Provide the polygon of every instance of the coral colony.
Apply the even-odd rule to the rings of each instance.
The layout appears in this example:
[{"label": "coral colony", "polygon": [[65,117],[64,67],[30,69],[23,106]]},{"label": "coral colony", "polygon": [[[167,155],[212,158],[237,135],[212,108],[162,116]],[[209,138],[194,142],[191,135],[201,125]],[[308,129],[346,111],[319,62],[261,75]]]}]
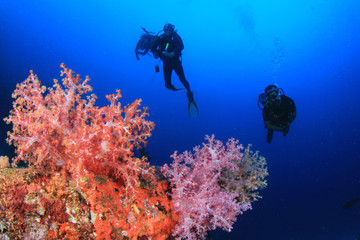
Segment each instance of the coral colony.
[{"label": "coral colony", "polygon": [[[0,170],[0,239],[142,239],[205,239],[208,231],[218,228],[230,231],[238,215],[252,208],[250,203],[260,198],[257,191],[267,186],[264,178],[268,175],[265,159],[250,150],[250,146],[244,148],[236,139],[229,139],[225,145],[213,136],[206,136],[203,144],[181,154],[175,152],[172,156],[173,162],[160,168],[151,167],[146,156],[136,157],[136,150],[145,147],[155,124],[147,119],[148,113],[147,108],[139,109],[141,100],[137,100],[126,106],[122,106],[119,101],[121,95],[118,89],[115,94],[106,96],[109,102],[109,106],[101,107],[95,106],[96,96],[92,92],[88,76],[83,80],[70,69],[61,63],[62,85],[56,79],[52,88],[42,86],[37,76],[31,70],[29,78],[17,86],[13,94],[13,108],[5,121],[13,127],[7,138],[8,143],[16,148],[16,156],[12,161],[13,168],[4,168]],[[20,161],[27,163],[28,168],[15,168]],[[2,157],[5,167],[9,166],[7,157]]]}]

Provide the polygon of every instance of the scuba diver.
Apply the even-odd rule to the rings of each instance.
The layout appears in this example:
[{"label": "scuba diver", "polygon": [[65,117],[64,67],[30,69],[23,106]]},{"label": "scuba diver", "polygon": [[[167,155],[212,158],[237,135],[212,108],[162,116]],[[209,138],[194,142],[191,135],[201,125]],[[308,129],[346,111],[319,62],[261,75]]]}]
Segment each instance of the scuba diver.
[{"label": "scuba diver", "polygon": [[[181,56],[182,54],[181,52],[184,48],[183,42],[181,38],[175,30],[175,26],[169,23],[166,23],[163,28],[163,32],[159,37],[159,34],[161,31],[156,35],[147,31],[143,28],[146,34],[143,34],[138,43],[136,47],[135,52],[138,59],[138,54],[145,55],[150,51],[156,59],[159,58],[163,61],[163,71],[165,83],[165,87],[171,90],[176,91],[181,90],[185,88],[187,90],[188,105],[188,109],[190,117],[193,108],[198,116],[198,110],[197,105],[194,99],[193,93],[190,88],[188,81],[186,80],[182,64]],[[176,88],[171,82],[171,76],[173,69],[182,83],[184,88]],[[157,64],[155,67],[155,72],[159,72],[159,68]],[[141,52],[138,50],[144,50]]]},{"label": "scuba diver", "polygon": [[267,132],[267,142],[271,143],[274,131],[278,131],[283,132],[283,136],[286,136],[289,131],[290,124],[296,117],[296,107],[294,101],[289,97],[285,96],[283,89],[279,88],[276,84],[271,84],[265,88],[265,93],[260,94],[258,100],[258,106],[262,111],[263,118]]}]

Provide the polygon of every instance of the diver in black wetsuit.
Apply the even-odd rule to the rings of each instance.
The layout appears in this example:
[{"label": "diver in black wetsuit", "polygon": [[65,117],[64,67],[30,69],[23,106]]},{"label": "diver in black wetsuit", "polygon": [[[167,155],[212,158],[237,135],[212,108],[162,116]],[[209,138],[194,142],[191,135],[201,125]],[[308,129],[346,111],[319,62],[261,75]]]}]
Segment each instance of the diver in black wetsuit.
[{"label": "diver in black wetsuit", "polygon": [[193,92],[190,90],[190,86],[187,80],[186,80],[181,60],[181,52],[184,48],[183,42],[180,36],[176,33],[174,25],[169,23],[164,25],[163,29],[164,33],[157,38],[153,43],[151,51],[156,59],[159,57],[163,62],[163,70],[165,82],[165,87],[171,90],[176,91],[183,89],[184,88],[176,88],[171,82],[171,77],[173,69],[187,91],[188,105],[188,110],[191,117],[191,107],[195,108],[197,114],[198,114],[198,110],[193,96]]},{"label": "diver in black wetsuit", "polygon": [[[294,101],[289,97],[285,96],[283,91],[280,87],[279,89],[276,84],[271,84],[265,88],[265,93],[260,94],[258,102],[259,107],[262,111],[263,118],[267,132],[267,142],[271,143],[274,131],[278,131],[282,132],[285,137],[289,131],[290,124],[296,117],[296,107]],[[262,106],[261,108],[260,103]]]}]

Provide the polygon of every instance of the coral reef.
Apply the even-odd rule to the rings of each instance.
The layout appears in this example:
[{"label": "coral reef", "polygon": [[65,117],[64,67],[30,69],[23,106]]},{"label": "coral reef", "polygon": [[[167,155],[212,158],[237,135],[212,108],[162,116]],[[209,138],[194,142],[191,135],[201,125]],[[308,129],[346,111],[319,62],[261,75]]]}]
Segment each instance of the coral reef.
[{"label": "coral reef", "polygon": [[[40,218],[40,223],[52,226],[47,233],[51,239],[77,238],[85,235],[78,228],[82,229],[87,225],[76,226],[68,219],[76,219],[73,215],[59,213],[68,207],[68,203],[61,200],[64,196],[49,196],[54,192],[64,192],[77,193],[86,202],[87,210],[83,206],[78,208],[87,215],[92,216],[91,221],[95,236],[99,239],[111,239],[112,234],[133,239],[149,234],[158,239],[165,239],[175,221],[171,213],[171,203],[165,192],[166,186],[157,180],[154,171],[145,157],[139,158],[134,157],[134,149],[144,147],[155,123],[145,120],[147,109],[139,110],[140,100],[136,100],[131,104],[123,108],[118,101],[121,97],[120,90],[115,94],[106,96],[111,105],[100,108],[95,106],[96,95],[87,95],[91,90],[88,77],[83,81],[62,63],[62,73],[65,77],[62,82],[62,87],[56,79],[53,88],[45,89],[32,71],[27,80],[18,85],[13,95],[15,99],[10,115],[5,121],[13,126],[13,131],[8,133],[7,141],[15,146],[17,155],[13,161],[15,166],[20,161],[26,161],[34,171],[43,176],[31,180],[31,184],[38,182],[37,186],[5,182],[4,195],[18,194],[18,206],[13,210],[13,198],[6,200],[2,208],[6,216],[11,216],[17,208],[16,221],[6,218],[7,229],[11,229],[15,223],[21,233],[25,233],[26,226],[25,216],[38,211],[36,206],[30,207],[23,199],[30,193],[42,192],[40,185],[51,189],[36,202],[45,212]],[[155,222],[159,228],[152,227]],[[76,190],[70,191],[72,185]],[[57,182],[53,179],[58,176]],[[163,224],[166,228],[159,227]],[[73,207],[69,208],[77,212]]]},{"label": "coral reef", "polygon": [[[259,198],[257,190],[266,186],[265,178],[267,174],[265,159],[251,152],[249,147],[242,153],[243,147],[234,139],[230,139],[225,146],[213,136],[207,136],[202,148],[196,146],[193,153],[173,154],[173,164],[162,166],[161,171],[150,165],[144,149],[155,125],[146,119],[148,115],[147,108],[139,109],[141,100],[137,100],[126,106],[122,106],[119,101],[121,95],[118,89],[115,94],[106,96],[110,105],[102,107],[95,106],[96,96],[92,92],[88,76],[83,80],[70,69],[61,63],[63,80],[61,85],[56,79],[52,88],[43,87],[37,76],[31,70],[29,77],[17,86],[13,94],[13,108],[5,121],[12,126],[12,131],[8,133],[7,142],[15,147],[16,153],[12,166],[15,167],[22,161],[28,164],[28,168],[12,168],[0,169],[0,239],[139,239],[203,239],[207,232],[218,227],[230,231],[238,215],[251,208],[251,202]],[[141,148],[143,152],[140,157],[135,157],[135,151]]]},{"label": "coral reef", "polygon": [[65,181],[64,176],[59,173],[48,175],[31,168],[12,168],[0,170],[0,238],[5,235],[10,239],[102,239],[138,239],[150,236],[154,239],[166,239],[169,235],[176,222],[175,215],[172,215],[172,205],[166,194],[168,183],[162,180],[155,186],[149,186],[142,188],[137,197],[132,200],[125,194],[121,192],[124,187],[104,176],[91,180],[83,178],[83,182],[88,184],[88,188],[77,186],[74,181]]}]

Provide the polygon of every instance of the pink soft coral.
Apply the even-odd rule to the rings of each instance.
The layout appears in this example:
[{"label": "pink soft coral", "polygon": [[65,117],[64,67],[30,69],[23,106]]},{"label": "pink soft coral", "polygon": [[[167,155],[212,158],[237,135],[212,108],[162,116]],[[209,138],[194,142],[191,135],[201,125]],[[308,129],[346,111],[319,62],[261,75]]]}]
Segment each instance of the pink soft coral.
[{"label": "pink soft coral", "polygon": [[121,97],[120,90],[117,90],[116,94],[106,96],[111,105],[99,108],[95,104],[96,95],[85,95],[93,90],[87,83],[91,80],[87,77],[83,80],[70,69],[61,64],[62,71],[61,75],[65,75],[61,85],[56,79],[52,88],[46,89],[40,82],[35,74],[31,71],[29,77],[23,83],[19,84],[13,94],[14,101],[12,110],[9,117],[4,120],[9,124],[13,124],[13,132],[8,133],[8,142],[16,147],[17,156],[14,160],[15,165],[21,160],[25,161],[34,166],[46,170],[53,171],[61,169],[75,176],[81,175],[84,170],[93,174],[109,175],[123,182],[127,190],[133,191],[140,184],[137,178],[140,174],[145,177],[149,173],[148,162],[133,157],[134,148],[145,145],[154,127],[154,123],[146,120],[147,110],[142,111],[138,109],[141,100],[136,100],[131,104],[123,108],[118,101]]},{"label": "pink soft coral", "polygon": [[237,162],[241,161],[243,155],[240,151],[243,147],[234,139],[228,140],[226,149],[221,141],[214,139],[214,136],[206,136],[207,143],[203,143],[202,149],[198,146],[194,148],[194,154],[187,151],[179,155],[175,152],[172,156],[174,160],[170,168],[167,164],[160,170],[168,177],[172,187],[172,192],[171,196],[174,204],[174,212],[179,215],[179,221],[175,228],[173,235],[180,239],[184,238],[193,239],[203,239],[207,231],[212,230],[219,227],[225,230],[230,231],[238,215],[251,208],[250,202],[245,202],[241,203],[236,201],[238,194],[222,190],[218,183],[221,174],[223,170],[236,171],[238,168]]}]

